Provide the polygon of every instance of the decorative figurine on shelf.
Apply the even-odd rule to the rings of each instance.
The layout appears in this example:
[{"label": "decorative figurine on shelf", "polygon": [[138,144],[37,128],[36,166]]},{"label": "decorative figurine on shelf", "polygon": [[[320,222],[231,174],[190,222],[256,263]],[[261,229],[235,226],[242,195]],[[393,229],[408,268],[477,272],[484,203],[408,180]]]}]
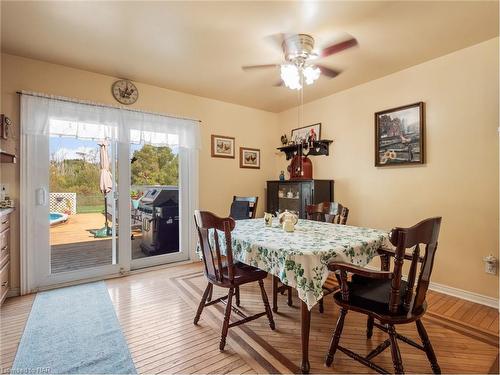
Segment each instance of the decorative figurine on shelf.
[{"label": "decorative figurine on shelf", "polygon": [[288,143],[288,139],[286,135],[287,134],[285,134],[281,136],[281,142],[283,146],[286,146]]},{"label": "decorative figurine on shelf", "polygon": [[307,138],[307,141],[309,145],[309,147],[313,147],[314,142],[317,140],[317,135],[313,127],[312,129],[311,127],[310,132]]},{"label": "decorative figurine on shelf", "polygon": [[280,173],[279,178],[280,181],[285,181],[285,177],[283,169]]}]

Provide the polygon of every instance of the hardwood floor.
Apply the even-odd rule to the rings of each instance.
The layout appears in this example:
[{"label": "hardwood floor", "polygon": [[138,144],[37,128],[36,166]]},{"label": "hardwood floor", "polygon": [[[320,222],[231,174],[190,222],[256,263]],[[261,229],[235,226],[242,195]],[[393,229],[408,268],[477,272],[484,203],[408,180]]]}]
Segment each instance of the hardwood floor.
[{"label": "hardwood floor", "polygon": [[0,312],[0,373],[10,373],[10,368],[14,359],[17,349],[19,343],[35,297],[35,294],[23,296],[22,297],[8,298],[1,307]]},{"label": "hardwood floor", "polygon": [[[223,305],[205,308],[198,326],[193,325],[192,320],[205,283],[200,264],[191,264],[138,274],[106,281],[110,295],[137,369],[139,373],[284,373],[297,372],[300,355],[300,328],[298,300],[294,295],[295,307],[287,307],[284,295],[279,297],[280,311],[275,317],[277,328],[273,333],[269,328],[265,318],[229,330],[228,343],[224,352],[218,351]],[[485,373],[498,364],[498,310],[437,293],[431,292],[429,296],[429,311],[424,321],[444,373]],[[325,313],[320,315],[317,308],[313,309],[311,332],[311,373],[334,373],[345,372],[368,373],[372,371],[340,354],[336,357],[332,368],[323,367],[323,359],[339,311],[329,297],[325,302]],[[1,309],[1,353],[0,364],[3,373],[10,367],[34,298],[30,295],[8,299]],[[382,332],[375,332],[372,340],[365,340],[365,321],[359,314],[349,313],[346,319],[346,326],[343,337],[343,344],[363,353],[376,346],[384,337]],[[421,352],[401,343],[405,368],[409,372],[431,372],[427,360]],[[242,310],[250,314],[262,310],[260,296],[257,285],[243,287],[241,291]],[[377,363],[391,369],[390,354],[387,350],[380,357]],[[416,338],[416,333],[413,326],[401,328],[401,333]],[[214,298],[223,291],[214,289]],[[265,287],[270,292],[269,279]]]}]

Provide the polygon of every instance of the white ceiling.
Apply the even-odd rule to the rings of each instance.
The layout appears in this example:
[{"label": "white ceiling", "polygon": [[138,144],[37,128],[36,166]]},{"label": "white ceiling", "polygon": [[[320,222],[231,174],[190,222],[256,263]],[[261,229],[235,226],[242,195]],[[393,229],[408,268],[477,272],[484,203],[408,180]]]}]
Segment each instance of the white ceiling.
[{"label": "white ceiling", "polygon": [[280,79],[278,69],[242,72],[241,65],[279,63],[282,59],[281,52],[267,36],[279,33],[308,33],[316,37],[318,47],[342,40],[346,32],[358,39],[359,47],[320,60],[323,65],[344,71],[334,79],[321,78],[314,85],[305,88],[304,101],[310,101],[491,38],[498,36],[498,2],[372,1],[288,2],[97,2],[11,2],[1,1],[2,52],[33,58],[133,80],[184,92],[276,112],[292,107],[297,104],[297,92],[272,86]]}]

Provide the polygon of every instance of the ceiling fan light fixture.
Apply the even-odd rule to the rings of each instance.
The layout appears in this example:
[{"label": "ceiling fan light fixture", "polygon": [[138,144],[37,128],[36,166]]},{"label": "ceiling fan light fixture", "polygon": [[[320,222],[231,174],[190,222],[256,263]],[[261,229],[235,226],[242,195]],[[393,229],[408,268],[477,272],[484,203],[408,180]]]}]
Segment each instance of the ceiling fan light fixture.
[{"label": "ceiling fan light fixture", "polygon": [[284,82],[285,86],[293,90],[299,90],[302,88],[300,75],[299,68],[294,64],[281,64],[281,78]]},{"label": "ceiling fan light fixture", "polygon": [[260,65],[242,66],[243,70],[248,70],[258,68],[280,67],[280,71],[281,81],[273,86],[279,87],[284,86],[293,90],[301,90],[304,84],[311,85],[322,75],[329,78],[334,78],[340,74],[340,71],[318,64],[316,65],[314,60],[321,58],[328,57],[358,45],[357,40],[352,37],[342,42],[333,44],[323,48],[321,50],[315,49],[314,39],[311,35],[305,34],[278,34],[270,37],[276,40],[280,39],[285,62],[281,64],[268,64]]},{"label": "ceiling fan light fixture", "polygon": [[303,70],[303,74],[306,84],[310,85],[314,83],[319,77],[321,73],[320,69],[318,67],[312,66],[306,66]]}]

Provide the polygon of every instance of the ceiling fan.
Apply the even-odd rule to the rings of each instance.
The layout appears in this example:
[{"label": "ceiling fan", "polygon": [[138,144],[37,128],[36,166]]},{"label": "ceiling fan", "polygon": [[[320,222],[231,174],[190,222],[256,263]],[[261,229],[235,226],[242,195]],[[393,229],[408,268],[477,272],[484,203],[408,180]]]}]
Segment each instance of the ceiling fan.
[{"label": "ceiling fan", "polygon": [[266,68],[280,68],[281,81],[274,86],[281,86],[284,84],[287,88],[300,90],[303,86],[303,83],[311,84],[318,79],[321,74],[329,78],[333,78],[340,74],[340,71],[328,68],[320,64],[312,63],[316,59],[327,57],[357,45],[357,40],[352,37],[342,42],[333,44],[325,48],[318,52],[314,52],[314,39],[311,35],[305,34],[294,34],[292,35],[280,34],[272,38],[279,40],[284,54],[285,62],[281,64],[270,64],[242,66],[242,70],[248,70]]}]

